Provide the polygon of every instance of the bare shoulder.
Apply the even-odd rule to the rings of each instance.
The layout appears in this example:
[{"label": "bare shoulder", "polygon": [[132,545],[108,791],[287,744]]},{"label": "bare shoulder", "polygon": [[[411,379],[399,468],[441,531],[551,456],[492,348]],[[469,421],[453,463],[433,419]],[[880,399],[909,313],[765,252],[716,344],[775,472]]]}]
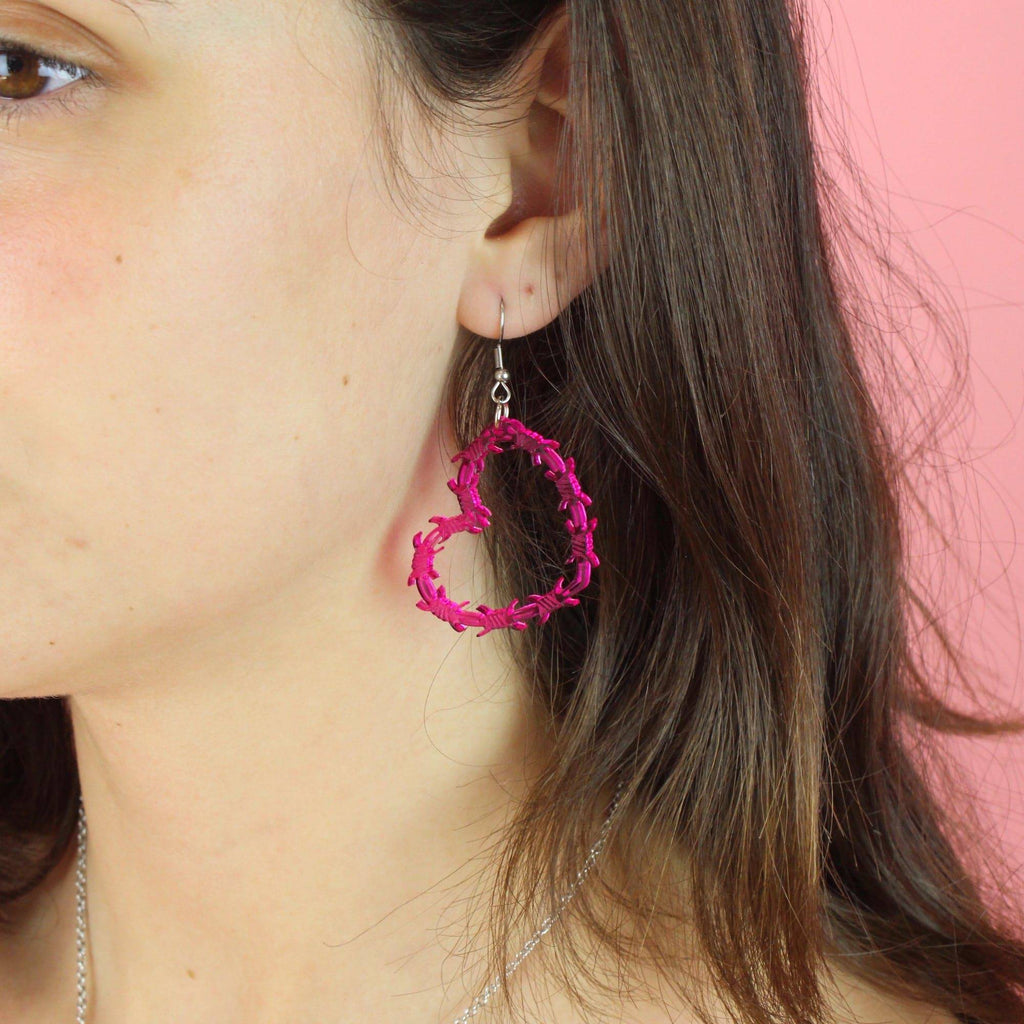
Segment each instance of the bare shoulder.
[{"label": "bare shoulder", "polygon": [[836,970],[830,983],[826,983],[826,989],[837,1024],[961,1024],[948,1010],[926,1002],[897,995],[846,972]]},{"label": "bare shoulder", "polygon": [[[608,993],[597,999],[588,1014],[570,1002],[564,990],[556,989],[528,1018],[532,1024],[660,1024],[700,1024],[703,1020],[696,1009],[696,995],[702,993],[701,1003],[715,1024],[735,1024],[735,1018],[712,983],[710,973],[704,960],[690,960],[688,976],[678,991],[669,991],[649,968],[642,969],[648,995],[631,994],[627,1008],[618,994]],[[833,1024],[963,1024],[948,1011],[930,1003],[898,995],[839,968],[830,960],[830,971],[823,971],[821,979],[826,1008],[830,1013]]]},{"label": "bare shoulder", "polygon": [[[948,1011],[926,1002],[897,995],[865,981],[837,971],[830,980],[823,979],[827,1007],[831,1012],[834,1024],[963,1024]],[[698,1024],[701,1019],[690,1007],[680,1007],[674,1003],[669,1006],[651,1005],[631,1008],[630,1024]],[[724,1024],[735,1019],[715,996],[710,1001],[714,1022]],[[575,1024],[577,1019],[565,1017]]]}]

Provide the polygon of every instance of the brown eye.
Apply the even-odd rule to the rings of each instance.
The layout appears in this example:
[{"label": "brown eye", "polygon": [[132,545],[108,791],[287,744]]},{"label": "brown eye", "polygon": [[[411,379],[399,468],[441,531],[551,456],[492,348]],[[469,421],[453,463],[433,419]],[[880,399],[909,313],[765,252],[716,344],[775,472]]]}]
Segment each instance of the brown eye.
[{"label": "brown eye", "polygon": [[46,80],[46,76],[39,74],[41,59],[24,51],[8,50],[0,53],[0,97],[18,99],[31,98],[37,94]]},{"label": "brown eye", "polygon": [[57,78],[51,72],[56,70],[59,76],[69,76],[73,80],[91,75],[88,70],[80,66],[11,42],[0,40],[0,100],[20,100],[31,99],[41,94],[46,83]]}]

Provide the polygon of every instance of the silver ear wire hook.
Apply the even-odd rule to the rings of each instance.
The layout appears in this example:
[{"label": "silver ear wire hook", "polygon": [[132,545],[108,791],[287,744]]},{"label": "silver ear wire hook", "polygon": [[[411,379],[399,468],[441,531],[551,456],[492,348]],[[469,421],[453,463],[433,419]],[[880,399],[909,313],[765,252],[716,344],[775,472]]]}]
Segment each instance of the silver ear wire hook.
[{"label": "silver ear wire hook", "polygon": [[[495,355],[494,383],[491,389],[491,398],[496,404],[494,424],[498,425],[502,419],[508,416],[508,405],[511,400],[510,377],[509,371],[504,368],[502,358],[501,343],[503,339],[505,320],[503,296],[500,300],[500,317],[499,336],[496,342]],[[497,392],[500,387],[504,390],[504,397],[499,399]]]}]

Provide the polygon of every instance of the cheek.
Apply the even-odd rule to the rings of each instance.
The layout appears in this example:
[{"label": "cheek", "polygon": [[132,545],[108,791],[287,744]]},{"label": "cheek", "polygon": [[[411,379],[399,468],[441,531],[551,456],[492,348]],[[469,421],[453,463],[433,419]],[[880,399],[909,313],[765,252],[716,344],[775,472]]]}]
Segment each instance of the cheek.
[{"label": "cheek", "polygon": [[[342,382],[363,356],[333,342],[346,331],[345,294],[335,294],[335,322],[322,324],[325,289],[317,284],[318,253],[301,247],[313,234],[300,203],[274,195],[301,195],[301,190],[220,169],[214,178],[186,165],[113,198],[92,184],[0,203],[0,539],[0,631],[9,669],[28,679],[36,659],[85,652],[92,642],[161,621],[201,621],[289,575],[324,543],[324,532],[346,529],[343,487],[353,487],[353,476],[341,469],[348,448],[342,432],[361,429],[361,412]],[[0,695],[12,695],[13,679],[0,676]]]},{"label": "cheek", "polygon": [[0,321],[2,328],[3,379],[5,384],[23,368],[28,369],[44,346],[59,348],[58,340],[47,336],[47,325],[58,315],[60,306],[76,306],[86,300],[100,274],[95,244],[85,241],[94,235],[91,224],[105,234],[104,211],[90,210],[85,197],[62,190],[56,195],[15,190],[5,184],[6,197],[0,197],[0,218],[3,224],[0,239]]},{"label": "cheek", "polygon": [[139,115],[72,160],[20,157],[0,173],[0,641],[0,697],[67,691],[75,675],[91,679],[104,664],[132,656],[150,635],[176,639],[267,594],[337,550],[363,557],[407,487],[404,474],[432,423],[462,271],[453,248],[392,209],[366,161],[365,124],[342,95],[328,107],[322,77],[314,72],[287,111],[277,91],[258,109],[259,90],[232,69],[230,88],[202,90],[217,104],[188,103],[178,94],[167,116]]}]

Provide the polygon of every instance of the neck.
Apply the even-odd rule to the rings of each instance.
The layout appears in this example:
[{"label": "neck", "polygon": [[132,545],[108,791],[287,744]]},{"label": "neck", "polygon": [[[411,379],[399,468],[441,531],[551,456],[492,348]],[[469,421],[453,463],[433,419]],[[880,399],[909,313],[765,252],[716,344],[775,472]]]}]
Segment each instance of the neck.
[{"label": "neck", "polygon": [[346,1016],[379,1014],[385,1002],[401,1021],[402,993],[408,993],[409,1020],[423,1007],[416,993],[438,990],[446,950],[436,936],[467,925],[452,910],[479,884],[483,853],[512,810],[512,799],[526,776],[525,710],[505,692],[501,701],[463,705],[443,683],[430,702],[436,715],[424,714],[424,692],[409,690],[410,673],[384,679],[359,672],[329,680],[299,672],[287,678],[240,676],[233,685],[203,686],[199,679],[155,692],[143,687],[77,696],[70,701],[89,827],[88,891],[92,971],[114,1020],[154,1020],[153,1007],[166,1007],[167,1019],[324,1020],[344,1007]]}]

